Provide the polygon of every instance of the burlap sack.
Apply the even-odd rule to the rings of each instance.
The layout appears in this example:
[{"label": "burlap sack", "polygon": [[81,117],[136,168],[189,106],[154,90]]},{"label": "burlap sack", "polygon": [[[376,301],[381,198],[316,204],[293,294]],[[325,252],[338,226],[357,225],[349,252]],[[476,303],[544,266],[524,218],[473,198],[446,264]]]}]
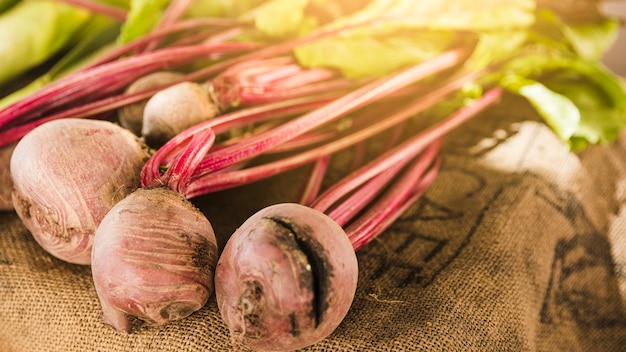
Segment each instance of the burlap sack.
[{"label": "burlap sack", "polygon": [[[358,252],[360,273],[357,297],[344,323],[329,337],[306,351],[622,351],[626,349],[626,320],[622,297],[626,297],[626,211],[622,210],[626,195],[626,135],[611,146],[593,147],[579,154],[570,153],[541,122],[526,121],[529,111],[509,105],[505,100],[499,108],[471,122],[448,137],[443,156],[442,171],[423,199],[417,202],[387,232]],[[43,253],[13,213],[0,214],[0,351],[231,351],[227,330],[219,315],[214,298],[203,309],[184,320],[160,328],[144,327],[130,335],[118,333],[101,322],[99,303],[91,279],[89,267],[67,264]],[[200,205],[214,224],[221,246],[233,229],[255,210],[270,203],[295,200],[299,185],[296,172],[280,178],[203,198]]]}]

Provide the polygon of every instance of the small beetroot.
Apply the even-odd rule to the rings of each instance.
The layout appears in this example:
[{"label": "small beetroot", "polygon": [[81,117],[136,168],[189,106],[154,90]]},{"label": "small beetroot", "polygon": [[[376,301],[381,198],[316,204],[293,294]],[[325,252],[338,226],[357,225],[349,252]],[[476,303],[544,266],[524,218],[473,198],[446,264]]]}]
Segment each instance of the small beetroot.
[{"label": "small beetroot", "polygon": [[169,87],[157,93],[149,99],[144,108],[143,123],[141,133],[149,145],[158,146],[163,144],[186,129],[203,121],[209,120],[218,114],[219,110],[212,102],[208,89],[203,85],[192,82],[182,82]]},{"label": "small beetroot", "polygon": [[[126,94],[131,94],[154,88],[167,85],[181,79],[184,76],[180,73],[169,71],[157,71],[144,76],[138,79],[127,87],[125,91]],[[124,106],[118,110],[119,121],[122,126],[130,130],[140,137],[143,123],[144,108],[147,103],[148,99]]]}]

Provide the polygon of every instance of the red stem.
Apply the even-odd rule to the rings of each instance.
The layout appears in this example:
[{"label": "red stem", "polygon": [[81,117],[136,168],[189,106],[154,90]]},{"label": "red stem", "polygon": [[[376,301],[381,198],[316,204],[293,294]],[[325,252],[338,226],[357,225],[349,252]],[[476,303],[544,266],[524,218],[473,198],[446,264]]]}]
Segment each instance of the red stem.
[{"label": "red stem", "polygon": [[171,83],[166,85],[135,93],[129,94],[121,94],[98,100],[61,111],[61,112],[50,115],[44,118],[37,119],[18,126],[8,128],[0,131],[0,147],[8,144],[14,141],[17,141],[30,131],[38,126],[50,121],[65,118],[85,118],[111,111],[124,106],[147,99],[160,90],[174,83]]},{"label": "red stem", "polygon": [[[182,132],[173,138],[155,152],[155,154],[147,161],[142,170],[142,185],[146,186],[153,183],[155,179],[160,177],[160,171],[161,165],[168,165],[166,161],[169,155],[176,153],[184,147],[183,143],[190,137],[205,130],[211,129],[216,135],[236,127],[248,125],[252,123],[281,118],[313,109],[326,104],[335,97],[332,95],[324,95],[290,100],[243,109],[222,115],[214,119],[203,122]],[[196,170],[197,173],[202,170]]]},{"label": "red stem", "polygon": [[[166,9],[161,19],[158,23],[153,30],[157,30],[167,28],[175,24],[178,19],[183,16],[189,5],[191,4],[192,0],[172,0],[169,5]],[[152,51],[159,45],[162,37],[151,40],[143,49],[142,52]]]},{"label": "red stem", "polygon": [[[376,197],[382,188],[383,188],[404,168],[405,164],[403,163],[398,163],[389,169],[385,170],[371,179],[367,184],[356,191],[345,200],[341,202],[341,205],[331,210],[327,211],[327,215],[336,221],[339,225],[343,227],[352,219]],[[313,207],[312,203],[310,206]]]},{"label": "red stem", "polygon": [[263,88],[256,90],[254,88],[250,89],[246,87],[239,93],[235,99],[243,105],[249,105],[275,101],[281,99],[289,99],[297,97],[311,95],[336,90],[343,90],[355,87],[355,82],[339,78],[341,79],[330,80],[312,84],[306,84],[306,82],[302,82],[303,85],[298,87],[286,87],[282,88],[277,86],[267,87],[264,91]]},{"label": "red stem", "polygon": [[384,195],[382,199],[361,216],[357,222],[347,227],[346,232],[352,244],[355,251],[357,251],[386,229],[412,204],[425,193],[426,190],[434,180],[438,172],[439,166],[438,160],[424,175],[425,168],[430,166],[425,163],[425,159],[419,158],[411,168],[411,169],[405,172],[400,180],[395,183],[392,188]]},{"label": "red stem", "polygon": [[493,88],[471,104],[462,108],[445,120],[414,136],[400,145],[379,156],[374,160],[342,180],[326,191],[316,202],[313,206],[316,210],[324,211],[328,209],[346,194],[350,192],[365,181],[384,170],[389,168],[407,158],[412,158],[423,150],[429,145],[460,125],[473,117],[478,113],[498,100],[502,93],[501,88]]},{"label": "red stem", "polygon": [[[212,130],[208,129],[200,133],[193,135],[191,139],[181,155],[177,159],[173,166],[166,171],[162,178],[170,189],[181,194],[185,194],[190,179],[193,173],[201,161],[213,144],[215,140],[215,134]],[[162,183],[159,178],[156,183],[148,186],[154,186]]]},{"label": "red stem", "polygon": [[285,123],[270,131],[250,138],[230,147],[209,154],[199,168],[204,174],[221,169],[239,161],[251,158],[312,129],[332,121],[371,102],[384,97],[403,87],[415,82],[420,79],[451,67],[459,63],[462,59],[461,51],[455,50],[441,55],[433,59],[386,78],[375,81],[309,113]]},{"label": "red stem", "polygon": [[141,47],[154,40],[176,32],[192,29],[204,26],[230,26],[235,23],[231,20],[216,18],[199,18],[195,19],[183,20],[163,29],[157,29],[133,41],[112,50],[100,56],[81,69],[82,70],[95,67],[119,58]]},{"label": "red stem", "polygon": [[307,205],[313,202],[318,195],[327,169],[329,165],[331,157],[328,155],[319,159],[315,164],[312,170],[308,181],[302,194],[300,204]]},{"label": "red stem", "polygon": [[480,73],[475,72],[453,80],[441,87],[432,91],[399,111],[359,131],[337,140],[307,151],[273,162],[242,170],[233,171],[226,173],[203,173],[202,167],[199,167],[189,187],[187,196],[191,198],[220,190],[226,189],[257,181],[306,164],[345,148],[371,137],[406,120],[414,115],[431,107],[459,88],[464,84],[476,78]]},{"label": "red stem", "polygon": [[[203,29],[205,30],[200,29],[191,33],[186,33],[183,37],[177,38],[168,44],[171,47],[193,45],[202,43],[205,44],[209,44],[210,39],[206,38],[215,38],[220,37],[224,34],[223,30],[213,28]],[[225,42],[233,38],[231,37],[224,37],[224,40],[216,40],[212,43],[221,42]]]},{"label": "red stem", "polygon": [[256,45],[233,43],[227,43],[207,46],[203,45],[166,49],[144,54],[137,55],[129,58],[105,64],[67,76],[45,87],[0,111],[0,129],[11,123],[25,122],[38,117],[55,108],[78,100],[91,94],[113,86],[122,87],[137,78],[150,72],[176,65],[186,63],[210,54],[234,52],[244,50],[248,50]]},{"label": "red stem", "polygon": [[233,65],[211,80],[210,86],[213,100],[222,111],[234,107],[271,102],[281,99],[287,99],[335,90],[353,88],[357,83],[344,78],[336,78],[337,72],[326,69],[306,69],[295,63],[293,58],[285,56],[281,56],[263,60],[255,60]]}]

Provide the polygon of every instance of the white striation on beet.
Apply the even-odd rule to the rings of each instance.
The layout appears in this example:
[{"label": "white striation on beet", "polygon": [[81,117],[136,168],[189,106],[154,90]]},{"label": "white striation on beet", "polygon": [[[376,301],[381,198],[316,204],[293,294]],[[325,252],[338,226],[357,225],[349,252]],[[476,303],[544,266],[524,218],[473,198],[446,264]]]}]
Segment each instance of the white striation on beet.
[{"label": "white striation on beet", "polygon": [[328,216],[314,209],[298,204],[287,203],[274,205],[261,210],[245,221],[233,234],[227,243],[218,262],[215,281],[217,303],[224,321],[228,325],[232,339],[237,345],[255,350],[272,351],[293,350],[316,343],[331,334],[342,321],[350,308],[356,289],[358,274],[358,266],[355,252],[344,230]]},{"label": "white striation on beet", "polygon": [[18,215],[38,243],[49,253],[69,263],[90,264],[92,243],[96,228],[111,207],[140,186],[140,173],[147,157],[146,151],[136,137],[129,131],[115,124],[105,121],[72,118],[50,121],[32,130],[18,142],[11,157],[10,170],[14,185],[13,204]]},{"label": "white striation on beet", "polygon": [[219,112],[218,108],[213,104],[209,91],[205,86],[192,82],[183,82],[171,86],[160,91],[150,98],[144,107],[143,124],[141,134],[149,145],[157,147],[165,143],[175,136],[186,129],[203,121],[208,120],[216,116]]},{"label": "white striation on beet", "polygon": [[215,268],[217,261],[217,245],[213,229],[205,216],[181,195],[165,188],[139,189],[114,206],[101,223],[96,232],[92,256],[92,273],[95,285],[103,310],[103,321],[119,331],[130,332],[137,318],[150,325],[164,325],[170,321],[184,318],[203,307],[213,293]]}]

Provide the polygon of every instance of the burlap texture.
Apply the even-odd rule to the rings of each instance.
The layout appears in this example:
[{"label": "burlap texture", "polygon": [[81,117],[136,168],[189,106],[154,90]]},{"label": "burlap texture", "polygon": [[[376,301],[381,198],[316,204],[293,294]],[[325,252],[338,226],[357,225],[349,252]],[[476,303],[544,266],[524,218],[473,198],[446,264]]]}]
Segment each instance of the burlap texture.
[{"label": "burlap texture", "polygon": [[[626,135],[610,146],[593,147],[579,154],[570,153],[544,125],[535,121],[515,122],[525,118],[527,111],[509,108],[504,101],[503,108],[480,117],[449,136],[444,150],[442,171],[423,199],[414,204],[387,232],[358,252],[360,267],[358,294],[344,323],[329,337],[306,351],[623,351],[626,347],[626,320],[622,297],[626,297],[626,210],[622,210],[626,197]],[[0,351],[231,351],[227,330],[220,317],[213,297],[202,310],[183,320],[160,328],[144,327],[131,335],[117,333],[102,323],[99,304],[88,267],[67,264],[51,257],[41,250],[13,213],[0,214]],[[283,177],[202,198],[200,205],[214,224],[221,246],[233,229],[255,210],[270,203],[294,200],[300,183],[295,172]]]}]

